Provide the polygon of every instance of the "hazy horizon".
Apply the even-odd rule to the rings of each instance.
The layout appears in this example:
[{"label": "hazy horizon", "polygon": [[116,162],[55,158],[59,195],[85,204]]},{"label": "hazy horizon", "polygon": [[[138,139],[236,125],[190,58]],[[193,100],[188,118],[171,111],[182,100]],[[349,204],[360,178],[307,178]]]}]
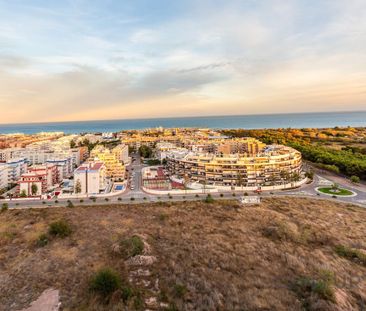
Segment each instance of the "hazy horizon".
[{"label": "hazy horizon", "polygon": [[228,1],[170,1],[166,0],[104,1],[71,0],[59,2],[33,1],[0,2],[0,124],[165,118],[185,117],[350,111],[364,111],[366,99],[366,2],[361,0],[340,1],[270,0],[265,2],[232,0]]},{"label": "hazy horizon", "polygon": [[0,123],[0,125],[4,125],[4,126],[8,125],[37,124],[68,123],[87,122],[97,122],[120,121],[146,120],[172,119],[176,119],[203,118],[238,117],[249,116],[247,117],[254,116],[269,116],[284,115],[321,114],[333,113],[337,114],[348,113],[366,112],[366,109],[362,110],[357,110],[321,111],[292,112],[276,113],[264,113],[242,114],[212,115],[190,116],[167,116],[161,117],[131,118],[97,119],[80,120],[58,121],[54,121],[46,122],[48,121],[38,122],[28,122],[6,123]]}]

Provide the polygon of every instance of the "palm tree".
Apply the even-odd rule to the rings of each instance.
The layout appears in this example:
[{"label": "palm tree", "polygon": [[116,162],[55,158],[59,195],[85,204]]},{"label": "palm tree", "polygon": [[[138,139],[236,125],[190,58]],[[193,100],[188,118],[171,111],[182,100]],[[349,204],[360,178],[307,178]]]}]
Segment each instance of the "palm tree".
[{"label": "palm tree", "polygon": [[75,184],[75,193],[77,194],[81,193],[81,184],[79,179],[78,179]]},{"label": "palm tree", "polygon": [[38,191],[38,187],[37,184],[32,184],[31,188],[31,192],[34,197],[36,195]]}]

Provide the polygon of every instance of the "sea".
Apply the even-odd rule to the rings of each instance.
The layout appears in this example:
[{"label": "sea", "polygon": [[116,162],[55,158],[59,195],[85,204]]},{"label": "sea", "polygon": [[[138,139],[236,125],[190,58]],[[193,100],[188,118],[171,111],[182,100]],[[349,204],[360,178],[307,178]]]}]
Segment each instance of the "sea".
[{"label": "sea", "polygon": [[247,129],[274,128],[325,128],[338,126],[343,127],[347,126],[356,127],[366,126],[366,111],[355,111],[351,112],[335,112],[301,113],[275,114],[247,115],[223,116],[184,117],[164,118],[138,119],[87,121],[59,122],[39,123],[4,124],[0,124],[0,134],[17,133],[32,134],[42,132],[63,132],[69,134],[74,133],[117,132],[123,130],[162,127],[167,128],[186,127],[220,129],[236,129],[240,128]]}]

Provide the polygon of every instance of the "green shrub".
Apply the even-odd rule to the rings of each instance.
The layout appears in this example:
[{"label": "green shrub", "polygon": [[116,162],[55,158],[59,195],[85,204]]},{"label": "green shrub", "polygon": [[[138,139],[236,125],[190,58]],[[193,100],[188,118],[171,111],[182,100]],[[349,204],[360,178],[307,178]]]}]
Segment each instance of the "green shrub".
[{"label": "green shrub", "polygon": [[224,197],[224,194],[222,193],[220,193],[220,197]]},{"label": "green shrub", "polygon": [[147,198],[145,197],[143,197],[143,200],[147,200]]},{"label": "green shrub", "polygon": [[82,199],[80,199],[80,203],[83,203],[85,201]]},{"label": "green shrub", "polygon": [[232,192],[232,196],[235,197],[236,196],[235,191],[233,194]]},{"label": "green shrub", "polygon": [[105,198],[105,201],[108,202],[109,200],[109,198]]},{"label": "green shrub", "polygon": [[4,212],[8,210],[8,203],[3,203],[1,208],[1,212]]},{"label": "green shrub", "polygon": [[36,242],[36,244],[38,247],[42,247],[46,246],[49,242],[49,240],[47,234],[43,233],[44,234],[40,234]]},{"label": "green shrub", "polygon": [[67,202],[67,207],[72,208],[74,207],[74,205],[69,199]]},{"label": "green shrub", "polygon": [[135,235],[131,237],[120,241],[121,255],[122,253],[123,258],[128,259],[128,258],[136,256],[142,254],[142,253],[144,249],[144,244],[140,237],[139,237]]},{"label": "green shrub", "polygon": [[133,201],[136,199],[133,197],[131,197],[130,200]]},{"label": "green shrub", "polygon": [[359,183],[360,181],[360,177],[354,175],[350,177],[351,182],[355,183]]},{"label": "green shrub", "polygon": [[60,220],[55,222],[54,222],[49,225],[49,229],[48,231],[50,235],[59,237],[63,238],[69,236],[72,232],[72,230],[69,224],[64,220]]},{"label": "green shrub", "polygon": [[187,291],[187,290],[186,286],[185,286],[181,284],[175,284],[173,288],[174,292],[174,296],[178,298],[183,298],[185,295]]},{"label": "green shrub", "polygon": [[245,191],[244,196],[248,196],[248,193],[246,192]]},{"label": "green shrub", "polygon": [[311,295],[317,294],[319,298],[329,301],[335,302],[334,281],[334,274],[330,271],[324,270],[320,272],[319,277],[315,278],[304,277],[300,278],[296,281],[295,287],[295,291],[297,292],[299,296],[306,299]]},{"label": "green shrub", "polygon": [[347,259],[355,262],[364,266],[366,266],[366,254],[356,249],[350,248],[346,246],[342,245],[337,245],[334,249],[335,251],[338,255]]},{"label": "green shrub", "polygon": [[47,203],[44,201],[42,201],[42,204],[45,205]]},{"label": "green shrub", "polygon": [[159,215],[159,220],[161,221],[165,221],[166,220],[168,216],[167,215],[162,213],[162,214]]},{"label": "green shrub", "polygon": [[118,273],[115,271],[109,268],[104,268],[100,270],[96,272],[96,273],[92,278],[90,282],[90,289],[104,299],[108,299],[115,291],[121,288],[121,279]]},{"label": "green shrub", "polygon": [[197,198],[200,196],[197,194],[194,196]]},{"label": "green shrub", "polygon": [[213,203],[214,201],[214,199],[211,194],[208,194],[205,199],[205,203]]},{"label": "green shrub", "polygon": [[56,205],[58,203],[60,202],[57,200],[55,200]]},{"label": "green shrub", "polygon": [[122,201],[122,198],[120,197],[119,196],[117,200],[119,201]]}]

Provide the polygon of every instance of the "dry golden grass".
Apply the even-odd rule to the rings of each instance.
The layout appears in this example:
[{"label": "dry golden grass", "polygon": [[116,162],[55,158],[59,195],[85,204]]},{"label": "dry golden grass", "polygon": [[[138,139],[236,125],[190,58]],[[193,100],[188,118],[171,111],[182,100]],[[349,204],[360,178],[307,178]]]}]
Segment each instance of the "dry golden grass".
[{"label": "dry golden grass", "polygon": [[[335,245],[345,245],[364,252],[366,248],[366,210],[354,206],[326,201],[295,198],[272,198],[263,200],[261,205],[240,207],[236,201],[220,201],[209,205],[201,202],[151,204],[147,205],[125,205],[106,207],[82,207],[8,211],[0,215],[0,310],[17,310],[27,306],[46,289],[52,287],[60,290],[62,310],[125,310],[143,309],[143,302],[150,297],[155,297],[158,303],[163,303],[157,310],[169,305],[170,310],[305,310],[365,310],[366,300],[366,267],[338,255],[334,250]],[[125,308],[117,292],[112,298],[110,305],[101,305],[88,289],[89,280],[95,271],[106,266],[114,268],[135,289],[136,297]],[[150,266],[136,268],[127,264],[122,257],[113,252],[113,245],[122,238],[130,237],[135,234],[143,236],[149,247],[149,254],[157,257],[157,261]],[[319,280],[324,272],[334,274],[335,280],[330,287],[335,302],[323,298],[317,291],[299,293],[296,286],[298,279]],[[40,234],[47,232],[48,224],[59,219],[64,219],[71,224],[73,233],[67,238],[53,238],[45,247],[36,247],[35,241]],[[140,268],[147,274],[142,277],[133,277]]]}]

